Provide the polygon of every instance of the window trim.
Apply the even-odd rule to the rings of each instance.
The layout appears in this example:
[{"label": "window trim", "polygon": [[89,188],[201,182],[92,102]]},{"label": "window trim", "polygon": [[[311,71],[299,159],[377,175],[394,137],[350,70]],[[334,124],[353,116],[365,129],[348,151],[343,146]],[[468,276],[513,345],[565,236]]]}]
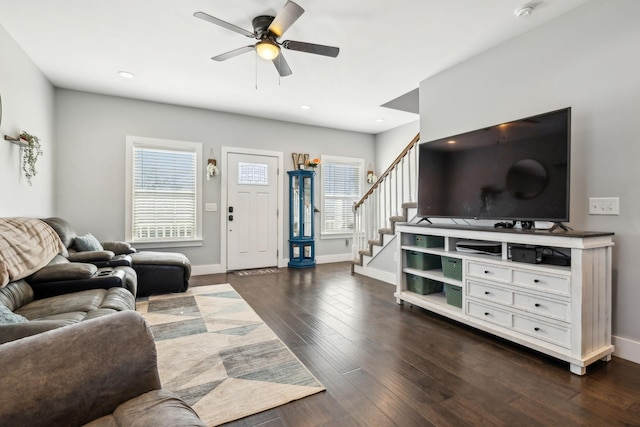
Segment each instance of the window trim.
[{"label": "window trim", "polygon": [[[360,193],[357,198],[359,200],[362,196],[365,187],[364,186],[365,181],[364,176],[364,165],[365,163],[364,158],[358,158],[341,156],[327,155],[321,155],[321,165],[325,165],[328,163],[345,163],[357,166],[360,170],[359,176],[360,178]],[[320,228],[320,239],[342,239],[348,237],[352,237],[353,233],[352,231],[338,232],[324,232],[324,219],[321,217]],[[325,213],[325,204],[326,196],[325,198],[324,180],[322,175],[320,181],[321,187],[320,191],[321,201],[321,212]],[[320,172],[322,173],[322,167]]]},{"label": "window trim", "polygon": [[[136,247],[147,248],[202,246],[202,199],[203,157],[202,143],[134,136],[126,135],[125,205],[125,241],[136,244]],[[141,241],[135,241],[132,234],[133,224],[133,175],[134,147],[176,150],[180,151],[195,152],[196,156],[196,206],[195,210],[196,226],[196,233],[194,238],[187,239],[181,238],[156,239]]]}]

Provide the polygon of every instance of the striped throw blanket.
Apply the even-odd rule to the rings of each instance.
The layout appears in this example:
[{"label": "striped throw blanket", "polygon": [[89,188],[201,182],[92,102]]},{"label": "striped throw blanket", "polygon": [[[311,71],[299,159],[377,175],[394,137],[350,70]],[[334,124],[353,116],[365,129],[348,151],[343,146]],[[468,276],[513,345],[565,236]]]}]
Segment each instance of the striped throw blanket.
[{"label": "striped throw blanket", "polygon": [[0,288],[11,282],[29,276],[49,263],[54,256],[64,250],[64,246],[56,232],[48,225],[39,219],[29,218],[0,218]]}]

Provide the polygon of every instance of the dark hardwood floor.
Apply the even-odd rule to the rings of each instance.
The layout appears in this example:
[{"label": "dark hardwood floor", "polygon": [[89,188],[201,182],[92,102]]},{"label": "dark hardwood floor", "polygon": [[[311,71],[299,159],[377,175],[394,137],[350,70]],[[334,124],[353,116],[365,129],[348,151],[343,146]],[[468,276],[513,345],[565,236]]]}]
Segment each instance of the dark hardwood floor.
[{"label": "dark hardwood floor", "polygon": [[589,367],[585,376],[570,374],[567,364],[430,313],[415,306],[395,304],[392,285],[350,273],[349,263],[320,264],[314,269],[283,269],[281,273],[246,277],[239,277],[233,273],[192,277],[190,286],[230,283],[320,381],[326,387],[326,391],[232,423],[228,426],[501,426],[640,426],[640,365],[615,357],[609,363],[599,362]]}]

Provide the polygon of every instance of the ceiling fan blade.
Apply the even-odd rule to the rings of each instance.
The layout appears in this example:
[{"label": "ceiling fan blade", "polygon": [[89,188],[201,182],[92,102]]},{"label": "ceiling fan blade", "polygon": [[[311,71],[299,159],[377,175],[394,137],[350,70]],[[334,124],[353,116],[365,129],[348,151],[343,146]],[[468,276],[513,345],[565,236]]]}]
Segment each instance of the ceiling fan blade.
[{"label": "ceiling fan blade", "polygon": [[256,36],[255,34],[244,29],[227,22],[214,17],[203,12],[195,12],[194,15],[196,17],[204,20],[227,29],[243,35],[247,37],[255,38]]},{"label": "ceiling fan blade", "polygon": [[280,11],[267,29],[278,37],[281,37],[284,32],[304,13],[304,9],[294,2],[289,0]]},{"label": "ceiling fan blade", "polygon": [[289,66],[282,53],[282,51],[276,58],[272,60],[272,61],[278,72],[281,77],[283,77],[288,76],[292,74],[292,72]]},{"label": "ceiling fan blade", "polygon": [[212,57],[211,59],[215,61],[221,62],[226,60],[240,55],[254,50],[255,49],[254,45],[248,45],[250,46],[246,46]]},{"label": "ceiling fan blade", "polygon": [[290,50],[298,51],[315,54],[332,57],[337,57],[339,53],[339,48],[330,46],[308,43],[304,42],[287,40],[282,43],[283,47]]}]

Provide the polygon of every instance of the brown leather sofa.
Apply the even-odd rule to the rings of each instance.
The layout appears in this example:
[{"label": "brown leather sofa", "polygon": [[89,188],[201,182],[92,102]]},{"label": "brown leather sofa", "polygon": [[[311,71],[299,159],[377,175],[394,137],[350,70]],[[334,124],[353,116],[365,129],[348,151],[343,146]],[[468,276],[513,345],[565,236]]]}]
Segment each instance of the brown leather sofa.
[{"label": "brown leather sofa", "polygon": [[156,350],[153,337],[143,318],[133,310],[107,316],[0,345],[0,366],[8,367],[0,377],[0,425],[6,427],[28,426],[32,427],[81,426],[99,427],[134,426],[146,427],[205,426],[193,409],[175,394],[162,388],[158,374]]},{"label": "brown leather sofa", "polygon": [[6,342],[121,311],[135,309],[135,293],[136,289],[135,272],[129,267],[107,267],[99,268],[92,264],[72,262],[58,255],[64,248],[57,234],[45,222],[31,218],[0,218],[0,343]]},{"label": "brown leather sofa", "polygon": [[98,242],[98,250],[82,250],[76,243],[79,236],[67,220],[57,217],[42,219],[56,231],[67,250],[66,258],[73,262],[91,263],[101,268],[112,268],[116,270],[125,266],[131,266],[136,273],[137,283],[136,296],[143,297],[153,294],[176,292],[183,292],[188,289],[191,272],[191,265],[188,259],[184,254],[173,252],[143,251],[139,252],[127,242],[118,241]]},{"label": "brown leather sofa", "polygon": [[74,292],[43,299],[35,300],[33,290],[25,280],[19,280],[10,283],[4,287],[0,288],[0,344],[15,340],[65,326],[71,325],[115,313],[120,311],[135,310],[135,297],[126,288],[116,287],[108,289],[89,289],[78,292]]}]

